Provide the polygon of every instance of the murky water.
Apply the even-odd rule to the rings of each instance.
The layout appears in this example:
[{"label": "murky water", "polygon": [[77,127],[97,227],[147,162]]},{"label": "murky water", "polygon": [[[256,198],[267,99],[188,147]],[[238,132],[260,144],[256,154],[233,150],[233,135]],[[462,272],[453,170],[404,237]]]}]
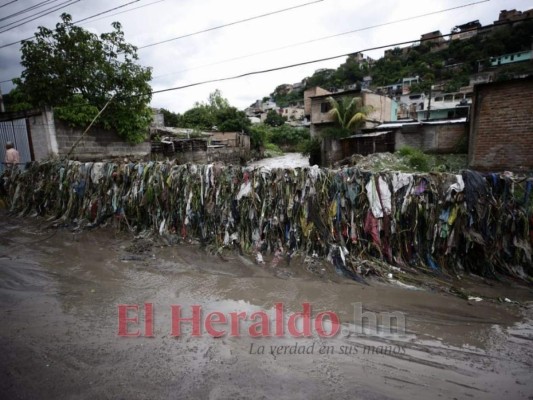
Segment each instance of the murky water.
[{"label": "murky water", "polygon": [[305,167],[309,167],[309,156],[302,156],[301,153],[287,153],[283,155],[275,157],[267,158],[256,161],[249,164],[249,166],[254,167],[282,168],[290,168]]},{"label": "murky water", "polygon": [[[137,252],[131,236],[110,227],[82,232],[43,229],[47,222],[40,220],[23,220],[2,214],[0,257],[0,392],[3,398],[112,398],[309,399],[394,399],[430,398],[527,399],[532,394],[531,367],[533,362],[531,288],[494,286],[469,281],[469,290],[484,294],[485,300],[473,303],[441,292],[407,290],[376,280],[366,285],[339,278],[326,263],[318,275],[296,260],[287,265],[257,265],[237,253],[214,256],[194,245],[153,246]],[[338,316],[341,328],[334,338],[321,337],[313,323],[309,337],[294,337],[286,330],[278,337],[273,324],[269,337],[254,338],[250,336],[251,315],[262,312],[273,319],[277,303],[283,303],[283,327],[288,326],[291,313],[303,311],[303,303],[310,303],[312,317],[329,310]],[[240,337],[231,336],[231,323],[215,325],[228,332],[220,337],[208,333],[203,325],[200,337],[192,337],[192,324],[184,323],[180,337],[173,336],[171,305],[180,305],[183,319],[192,316],[194,304],[201,307],[203,316],[215,311],[229,317],[232,312],[247,314],[248,320],[239,321]],[[139,323],[130,322],[128,331],[140,330],[141,337],[119,337],[118,308],[120,304],[139,304]],[[405,317],[405,332],[382,333],[383,314],[394,311]],[[145,302],[153,305],[153,337],[145,337]],[[524,304],[491,302],[500,294]],[[359,303],[367,318],[364,322],[356,312]],[[372,331],[371,316],[376,315],[378,332]],[[138,314],[130,310],[130,319]],[[296,328],[304,328],[300,320]]]}]

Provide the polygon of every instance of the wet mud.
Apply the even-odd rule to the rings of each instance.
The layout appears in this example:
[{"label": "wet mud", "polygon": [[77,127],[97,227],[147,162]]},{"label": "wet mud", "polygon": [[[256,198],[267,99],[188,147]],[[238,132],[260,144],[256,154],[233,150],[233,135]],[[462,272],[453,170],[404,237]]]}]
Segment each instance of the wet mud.
[{"label": "wet mud", "polygon": [[[531,288],[518,282],[510,283],[487,282],[473,276],[454,283],[484,300],[468,300],[438,290],[399,287],[385,280],[371,279],[362,284],[337,276],[332,266],[325,263],[312,270],[298,259],[273,266],[269,257],[262,266],[237,251],[217,255],[190,243],[164,246],[148,237],[137,238],[109,227],[77,232],[64,228],[46,229],[50,221],[12,217],[3,212],[0,221],[0,391],[2,398],[18,399],[95,398],[321,399],[409,399],[416,398],[527,399],[533,396],[532,368],[533,358],[533,294]],[[313,327],[311,337],[278,336],[251,338],[244,322],[238,338],[227,334],[215,338],[204,331],[200,337],[193,337],[190,324],[184,324],[180,337],[172,336],[171,305],[181,305],[184,316],[190,316],[192,305],[201,305],[204,315],[214,310],[223,313],[264,311],[272,317],[277,303],[282,303],[285,316],[301,311],[304,303],[310,303],[312,317],[329,310],[337,314],[342,328],[333,338],[321,337]],[[130,331],[141,330],[140,337],[119,337],[118,310],[119,304],[139,304],[139,324],[129,324]],[[395,312],[405,317],[405,331],[384,332],[379,325],[381,315]],[[144,303],[153,304],[153,337],[144,337]],[[377,331],[368,320],[358,320],[357,304],[369,315],[377,315]]]}]

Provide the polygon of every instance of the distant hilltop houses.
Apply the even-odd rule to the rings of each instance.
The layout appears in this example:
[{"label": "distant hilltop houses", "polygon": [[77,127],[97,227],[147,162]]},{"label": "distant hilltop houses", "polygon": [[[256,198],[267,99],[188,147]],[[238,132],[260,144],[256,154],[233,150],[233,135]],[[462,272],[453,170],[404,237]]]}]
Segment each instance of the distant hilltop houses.
[{"label": "distant hilltop houses", "polygon": [[[405,76],[394,82],[379,86],[373,82],[372,69],[377,61],[358,52],[349,56],[356,66],[370,72],[360,80],[341,87],[327,87],[315,89],[309,83],[309,77],[297,83],[280,85],[276,89],[277,96],[271,96],[257,101],[244,110],[253,123],[265,122],[269,112],[274,111],[287,118],[285,122],[293,126],[311,127],[313,116],[309,108],[309,89],[328,95],[341,93],[370,92],[390,98],[393,103],[387,108],[386,115],[391,109],[390,121],[406,119],[419,120],[434,120],[464,118],[469,116],[475,85],[487,83],[497,80],[496,74],[501,68],[522,63],[526,65],[533,62],[533,38],[529,49],[512,53],[494,54],[487,59],[477,61],[464,84],[451,90],[446,81],[435,80],[421,89],[426,82],[422,76]],[[514,10],[500,10],[499,18],[490,25],[482,26],[478,19],[455,26],[448,35],[444,35],[438,30],[422,34],[419,42],[406,47],[389,49],[384,52],[384,59],[396,57],[408,57],[412,51],[418,51],[423,44],[425,50],[434,53],[448,49],[454,42],[467,40],[476,37],[487,38],[503,27],[514,27],[527,20],[533,20],[533,9],[521,11]],[[448,57],[440,67],[450,75],[461,72],[465,63]],[[326,77],[335,70],[317,69],[313,75],[322,74]],[[281,94],[283,98],[292,100],[282,105],[278,105],[275,100]],[[515,75],[511,78],[524,77],[527,74]],[[533,72],[533,68],[529,68],[529,73]]]},{"label": "distant hilltop houses", "polygon": [[[482,26],[478,19],[455,26],[449,34],[444,35],[438,30],[422,34],[418,43],[405,47],[386,50],[382,59],[374,60],[359,53],[353,54],[337,69],[318,69],[313,75],[297,83],[280,85],[270,96],[257,101],[245,110],[252,121],[257,123],[265,121],[269,113],[275,112],[286,117],[286,122],[294,126],[309,127],[311,136],[321,141],[320,165],[332,165],[355,153],[364,155],[377,152],[394,151],[406,145],[428,152],[439,153],[468,152],[469,167],[485,170],[496,168],[515,170],[533,170],[533,159],[530,154],[533,142],[533,103],[529,99],[533,97],[533,9],[525,11],[501,10],[498,20],[487,26]],[[363,127],[350,136],[339,139],[325,139],[324,133],[335,126],[335,120],[329,111],[331,107],[330,97],[338,101],[344,98],[359,98],[360,103],[370,109]],[[357,76],[356,82],[339,79],[339,71],[347,76]],[[387,84],[388,77],[401,75],[405,70],[411,72]],[[509,110],[513,110],[513,117],[517,124],[507,122]],[[424,67],[408,68],[415,63]],[[498,114],[498,124],[492,121]],[[343,86],[335,87],[341,80]],[[420,73],[411,73],[420,69]]]}]

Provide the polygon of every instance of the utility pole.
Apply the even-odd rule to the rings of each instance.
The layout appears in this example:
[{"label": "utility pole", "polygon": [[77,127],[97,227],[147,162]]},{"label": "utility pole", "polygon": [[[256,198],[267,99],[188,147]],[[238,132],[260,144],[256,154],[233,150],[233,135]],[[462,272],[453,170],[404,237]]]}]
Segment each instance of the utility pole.
[{"label": "utility pole", "polygon": [[431,101],[432,91],[433,85],[430,85],[429,94],[428,107],[426,113],[426,120],[428,120],[430,119]]},{"label": "utility pole", "polygon": [[4,113],[5,111],[5,109],[3,99],[1,87],[0,85],[0,112]]}]

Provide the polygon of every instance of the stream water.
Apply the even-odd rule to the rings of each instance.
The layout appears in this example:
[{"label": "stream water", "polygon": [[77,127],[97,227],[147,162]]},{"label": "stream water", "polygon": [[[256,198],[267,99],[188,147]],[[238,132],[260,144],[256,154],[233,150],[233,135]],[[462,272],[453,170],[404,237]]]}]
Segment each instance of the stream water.
[{"label": "stream water", "polygon": [[309,167],[309,157],[300,155],[302,153],[286,153],[281,156],[267,158],[256,161],[248,164],[249,166],[254,167],[283,168]]}]

